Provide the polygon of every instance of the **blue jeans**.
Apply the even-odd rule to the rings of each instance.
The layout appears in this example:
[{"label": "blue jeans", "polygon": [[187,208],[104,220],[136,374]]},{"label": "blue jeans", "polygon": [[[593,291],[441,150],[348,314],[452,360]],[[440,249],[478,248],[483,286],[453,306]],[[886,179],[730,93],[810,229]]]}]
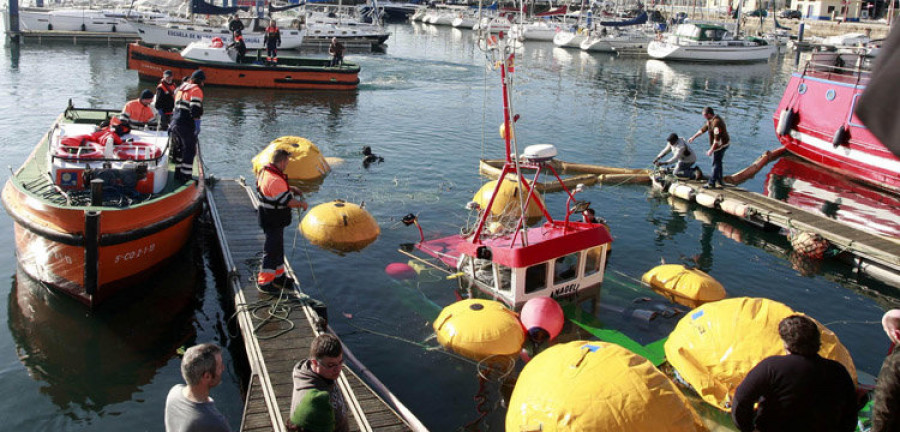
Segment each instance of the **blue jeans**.
[{"label": "blue jeans", "polygon": [[681,162],[677,162],[674,171],[675,176],[680,177],[688,178],[692,177],[693,173],[693,163]]},{"label": "blue jeans", "polygon": [[717,182],[720,185],[724,186],[723,177],[723,160],[724,154],[728,147],[726,147],[713,152],[712,173],[708,181],[709,186],[715,186]]}]

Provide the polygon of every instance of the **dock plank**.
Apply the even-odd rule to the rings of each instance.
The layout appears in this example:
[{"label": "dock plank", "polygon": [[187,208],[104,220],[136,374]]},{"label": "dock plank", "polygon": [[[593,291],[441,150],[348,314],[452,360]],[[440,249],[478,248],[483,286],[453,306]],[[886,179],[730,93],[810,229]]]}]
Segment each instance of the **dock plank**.
[{"label": "dock plank", "polygon": [[[208,189],[207,196],[226,266],[234,274],[229,279],[234,296],[238,319],[251,369],[251,379],[244,409],[241,431],[286,431],[285,423],[289,417],[292,392],[292,374],[294,365],[307,354],[310,345],[318,331],[314,326],[315,311],[303,301],[307,296],[298,290],[275,297],[257,292],[255,284],[255,276],[265,238],[257,224],[257,214],[246,186],[235,180],[220,180]],[[397,412],[345,365],[342,377],[338,381],[348,403],[351,431],[408,431],[412,429]],[[258,309],[255,315],[250,305],[260,305],[277,301],[291,311],[284,319],[263,322],[264,312]],[[293,275],[289,263],[285,263],[288,272]]]}]

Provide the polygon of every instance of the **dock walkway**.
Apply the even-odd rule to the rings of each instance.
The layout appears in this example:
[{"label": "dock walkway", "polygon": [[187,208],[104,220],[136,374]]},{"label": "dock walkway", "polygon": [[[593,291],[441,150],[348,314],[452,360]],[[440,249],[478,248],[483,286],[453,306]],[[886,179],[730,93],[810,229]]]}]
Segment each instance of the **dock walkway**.
[{"label": "dock walkway", "polygon": [[782,229],[802,231],[818,234],[838,249],[852,256],[852,263],[856,269],[876,278],[892,283],[900,282],[900,241],[861,230],[822,215],[811,213],[790,204],[738,187],[730,187],[708,190],[702,188],[702,182],[686,181],[675,181],[665,189],[679,198],[695,202],[706,207],[715,208],[758,226],[774,226]]},{"label": "dock walkway", "polygon": [[[317,302],[310,299],[298,289],[283,293],[279,299],[257,291],[255,281],[264,235],[258,225],[256,208],[251,185],[245,185],[243,179],[209,182],[207,199],[228,273],[228,284],[233,289],[235,306],[251,372],[240,431],[285,431],[290,407],[292,391],[292,369],[296,362],[306,357],[312,340],[323,330],[317,311],[313,307]],[[351,370],[345,365],[338,383],[346,400],[351,431],[408,431],[412,429],[403,418]],[[285,320],[268,320],[268,310],[274,304],[281,307]],[[294,275],[286,261],[289,274]],[[350,351],[345,348],[345,359]]]}]

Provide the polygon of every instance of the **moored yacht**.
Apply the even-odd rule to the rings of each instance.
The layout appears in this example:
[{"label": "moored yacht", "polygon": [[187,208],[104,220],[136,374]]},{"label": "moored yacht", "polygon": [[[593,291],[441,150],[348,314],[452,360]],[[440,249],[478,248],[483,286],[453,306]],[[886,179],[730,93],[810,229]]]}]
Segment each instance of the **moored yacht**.
[{"label": "moored yacht", "polygon": [[651,57],[666,60],[736,62],[767,61],[776,51],[777,47],[759,38],[742,39],[734,38],[730,32],[723,26],[712,24],[691,24],[679,24],[674,31],[663,36],[661,40],[656,40],[649,43],[647,51]]}]

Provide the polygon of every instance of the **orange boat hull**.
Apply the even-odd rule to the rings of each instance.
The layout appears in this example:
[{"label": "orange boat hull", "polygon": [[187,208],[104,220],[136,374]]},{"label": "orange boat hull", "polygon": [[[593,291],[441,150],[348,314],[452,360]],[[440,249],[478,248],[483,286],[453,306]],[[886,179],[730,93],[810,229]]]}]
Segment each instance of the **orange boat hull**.
[{"label": "orange boat hull", "polygon": [[178,52],[159,50],[144,46],[137,43],[128,44],[127,69],[136,70],[142,79],[151,80],[161,79],[165,70],[172,70],[176,79],[189,76],[197,69],[201,69],[206,73],[206,85],[237,87],[308,90],[356,90],[359,83],[358,74],[359,68],[296,67],[288,66],[267,67],[258,65],[230,65],[218,63],[204,63],[185,59]]},{"label": "orange boat hull", "polygon": [[[86,253],[91,243],[83,236],[86,231],[86,210],[56,207],[34,199],[8,181],[3,191],[3,201],[15,222],[15,237],[18,259],[23,269],[33,278],[43,281],[90,306],[94,306],[161,264],[181,249],[189,239],[196,214],[200,208],[203,186],[195,183],[165,198],[142,205],[119,209],[104,209],[99,212],[99,235],[97,241],[97,260],[91,263]],[[96,265],[95,277],[87,269]]]}]

